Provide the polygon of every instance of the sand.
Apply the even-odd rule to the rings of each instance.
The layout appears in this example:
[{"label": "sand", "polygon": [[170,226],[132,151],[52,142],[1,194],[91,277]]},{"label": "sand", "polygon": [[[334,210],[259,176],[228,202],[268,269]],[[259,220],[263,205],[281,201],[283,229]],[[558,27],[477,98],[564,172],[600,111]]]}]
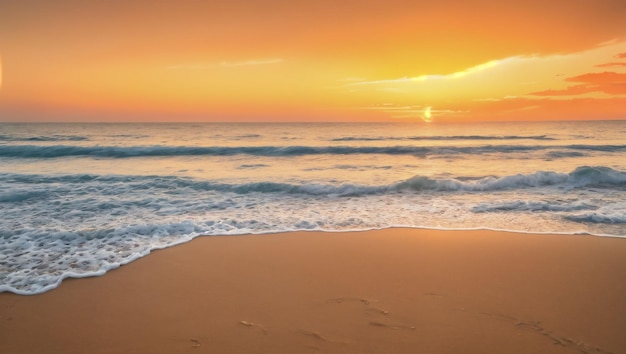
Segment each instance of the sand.
[{"label": "sand", "polygon": [[626,239],[585,236],[541,235],[483,231],[386,230],[348,233],[299,232],[258,236],[200,237],[189,243],[157,252],[100,277],[67,280],[56,290],[32,297],[0,293],[0,353],[420,353],[626,353]]}]

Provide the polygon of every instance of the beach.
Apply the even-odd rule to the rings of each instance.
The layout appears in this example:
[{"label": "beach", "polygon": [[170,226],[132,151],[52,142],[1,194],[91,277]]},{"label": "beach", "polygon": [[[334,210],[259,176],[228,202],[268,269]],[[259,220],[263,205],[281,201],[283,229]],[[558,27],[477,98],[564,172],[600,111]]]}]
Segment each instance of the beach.
[{"label": "beach", "polygon": [[30,297],[0,292],[0,353],[26,353],[621,353],[626,352],[626,282],[626,243],[624,239],[581,235],[528,234],[493,231],[450,231],[394,228],[361,232],[299,232],[259,235],[200,237],[182,245],[158,251],[100,277],[65,280],[59,288]]},{"label": "beach", "polygon": [[484,0],[248,1],[113,1],[36,0],[7,2],[0,15],[0,354],[232,354],[440,354],[626,354],[626,20],[626,0],[493,2]]}]

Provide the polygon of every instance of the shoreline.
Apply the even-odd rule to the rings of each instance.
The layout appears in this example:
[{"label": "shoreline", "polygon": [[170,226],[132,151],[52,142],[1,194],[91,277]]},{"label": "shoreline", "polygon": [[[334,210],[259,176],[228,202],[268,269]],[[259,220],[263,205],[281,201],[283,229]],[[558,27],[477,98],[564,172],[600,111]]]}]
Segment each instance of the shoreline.
[{"label": "shoreline", "polygon": [[626,341],[621,334],[626,326],[626,243],[619,238],[587,235],[536,234],[486,230],[448,230],[393,228],[379,230],[342,232],[301,231],[275,234],[197,237],[188,242],[161,249],[98,277],[65,280],[58,288],[33,296],[0,293],[0,353],[222,352],[227,353],[303,352],[342,353],[480,353],[491,352],[508,353],[531,352],[558,353],[584,352],[595,353],[626,352]]},{"label": "shoreline", "polygon": [[80,279],[104,276],[110,272],[127,265],[149,256],[155,252],[179,246],[193,241],[199,238],[210,237],[248,237],[285,234],[298,233],[324,233],[333,234],[374,232],[378,232],[388,230],[402,230],[448,232],[478,232],[483,231],[510,234],[533,235],[561,236],[580,237],[592,237],[626,239],[626,235],[606,234],[594,234],[586,231],[572,232],[536,232],[505,229],[483,228],[445,228],[398,226],[390,226],[381,228],[367,229],[343,230],[304,230],[272,231],[257,233],[227,234],[203,234],[192,236],[188,239],[184,239],[165,246],[151,248],[144,254],[138,255],[133,258],[106,269],[102,269],[90,273],[66,275],[62,276],[58,283],[53,286],[46,287],[45,289],[37,292],[29,292],[13,288],[6,290],[0,290],[0,294],[7,293],[24,296],[32,296],[39,295],[54,290],[70,279]]}]

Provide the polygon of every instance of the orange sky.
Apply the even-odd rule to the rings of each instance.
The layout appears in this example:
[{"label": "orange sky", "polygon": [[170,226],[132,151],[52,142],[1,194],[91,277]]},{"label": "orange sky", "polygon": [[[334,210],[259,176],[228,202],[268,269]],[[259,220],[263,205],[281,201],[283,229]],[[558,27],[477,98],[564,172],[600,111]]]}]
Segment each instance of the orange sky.
[{"label": "orange sky", "polygon": [[626,2],[621,0],[492,1],[346,0],[287,1],[283,0],[178,1],[138,0],[115,1],[26,0],[0,2],[0,121],[355,121],[422,120],[445,121],[600,119],[626,119]]}]

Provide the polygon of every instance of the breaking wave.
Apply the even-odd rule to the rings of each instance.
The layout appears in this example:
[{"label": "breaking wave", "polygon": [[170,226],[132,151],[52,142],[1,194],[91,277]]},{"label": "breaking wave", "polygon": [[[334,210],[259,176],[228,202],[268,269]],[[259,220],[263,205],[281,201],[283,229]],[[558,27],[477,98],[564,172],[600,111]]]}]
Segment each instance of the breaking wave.
[{"label": "breaking wave", "polygon": [[590,213],[587,213],[575,215],[569,215],[564,217],[571,221],[582,223],[587,223],[610,224],[626,224],[626,213],[619,213],[615,212],[609,213],[601,213],[594,212]]},{"label": "breaking wave", "polygon": [[82,146],[60,145],[47,146],[25,145],[0,146],[0,157],[19,158],[53,158],[82,156],[91,157],[125,158],[136,157],[177,156],[230,156],[239,155],[272,156],[337,155],[366,154],[409,155],[435,155],[468,154],[475,155],[493,153],[513,153],[552,150],[581,151],[626,152],[626,145],[578,145],[552,146],[530,145],[489,145],[469,147],[456,146],[444,147],[412,146],[392,146],[386,147],[364,146],[353,147],[349,146],[253,146],[231,147],[154,146],[134,146],[130,147],[110,146]]},{"label": "breaking wave", "polygon": [[[390,193],[432,191],[448,192],[463,191],[489,191],[510,190],[548,186],[555,186],[561,188],[575,188],[590,186],[622,190],[626,187],[626,173],[602,166],[582,166],[570,173],[561,173],[550,171],[541,171],[530,174],[522,174],[500,177],[489,176],[473,180],[453,179],[440,179],[423,176],[415,176],[406,180],[384,185],[367,185],[346,183],[338,185],[318,183],[306,183],[302,184],[273,182],[257,182],[236,184],[215,182],[174,176],[129,176],[107,175],[71,175],[53,176],[18,174],[0,174],[0,182],[27,185],[21,188],[5,189],[0,194],[0,203],[20,202],[33,198],[45,198],[47,194],[67,192],[70,184],[78,185],[89,183],[89,188],[108,188],[121,184],[136,191],[153,189],[170,191],[169,193],[187,193],[191,191],[207,191],[230,192],[238,194],[259,193],[275,193],[311,195],[352,196]],[[46,184],[52,186],[50,190],[45,189]],[[61,187],[54,187],[58,183]]]},{"label": "breaking wave", "polygon": [[[442,206],[441,194],[449,193],[461,198],[469,192],[489,194],[493,191],[514,191],[525,188],[549,188],[552,194],[561,194],[560,190],[589,186],[623,190],[626,186],[626,172],[600,166],[582,166],[569,173],[547,171],[498,177],[486,176],[478,179],[460,178],[447,179],[418,176],[394,183],[381,185],[259,182],[253,183],[226,183],[172,176],[135,176],[82,174],[50,176],[46,175],[5,173],[0,175],[0,209],[6,218],[0,230],[0,252],[3,256],[0,269],[0,290],[24,294],[35,294],[57,287],[64,278],[97,276],[143,256],[154,250],[188,241],[199,235],[223,235],[301,230],[324,230],[333,231],[381,228],[401,225],[411,227],[434,227],[440,224],[432,219],[448,212],[452,215],[470,210],[476,218],[487,217],[489,212],[544,211],[561,213],[569,221],[584,224],[623,224],[625,212],[619,203],[590,204],[586,201],[522,201],[482,203],[472,209],[472,204],[459,205],[456,200]],[[388,214],[384,211],[390,203],[397,203]],[[429,193],[422,199],[420,193]]]},{"label": "breaking wave", "polygon": [[0,141],[26,141],[39,142],[62,141],[85,141],[90,139],[84,136],[70,135],[62,135],[40,136],[18,136],[4,135],[0,135]]}]

